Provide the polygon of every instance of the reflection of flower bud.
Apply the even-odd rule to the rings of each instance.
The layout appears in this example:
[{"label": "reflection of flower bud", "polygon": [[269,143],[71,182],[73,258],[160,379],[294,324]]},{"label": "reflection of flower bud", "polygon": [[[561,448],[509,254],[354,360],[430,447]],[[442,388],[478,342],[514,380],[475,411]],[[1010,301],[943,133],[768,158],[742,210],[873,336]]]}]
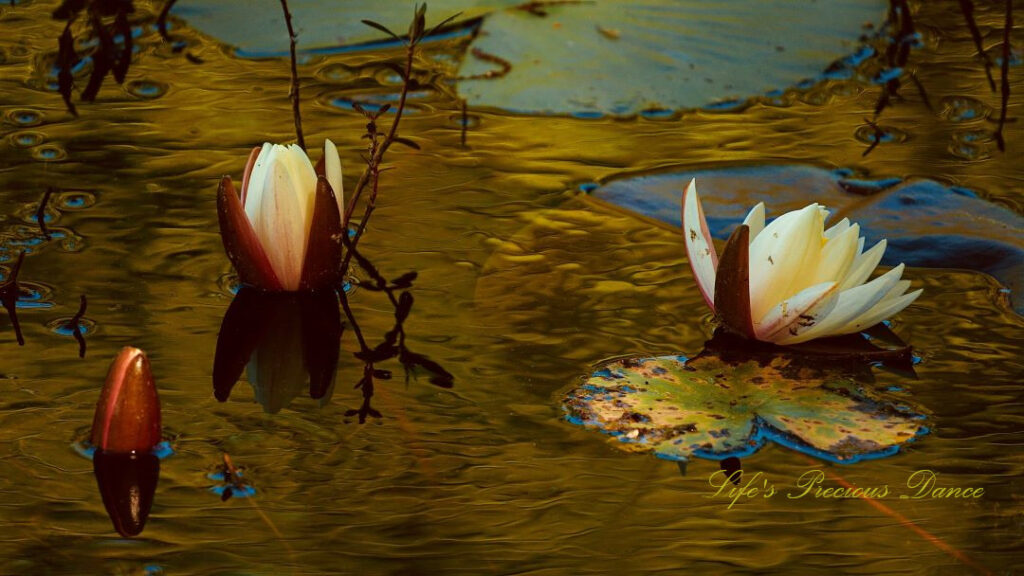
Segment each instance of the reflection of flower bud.
[{"label": "reflection of flower bud", "polygon": [[256,399],[268,413],[275,413],[290,403],[308,382],[310,396],[318,400],[330,394],[335,379],[342,329],[337,297],[333,291],[310,292],[299,294],[268,294],[244,287],[231,303],[222,323],[215,356],[213,375],[215,396],[220,401],[227,400],[235,384],[245,368]]},{"label": "reflection of flower bud", "polygon": [[692,270],[706,302],[728,329],[747,338],[784,345],[795,344],[818,338],[861,332],[902,311],[920,295],[920,290],[905,294],[911,282],[900,279],[904,266],[900,265],[868,282],[886,247],[884,239],[866,252],[858,226],[844,219],[827,229],[823,227],[828,211],[816,204],[784,214],[766,225],[764,204],[755,206],[727,243],[719,262],[696,190],[695,182],[691,182],[684,193],[682,211],[685,244]]},{"label": "reflection of flower bud", "polygon": [[142,531],[151,507],[159,475],[159,459],[151,451],[161,440],[161,420],[158,394],[148,360],[144,352],[136,348],[124,347],[110,367],[94,416],[91,440],[96,448],[93,458],[94,470],[105,508],[117,531],[123,536],[134,536]]},{"label": "reflection of flower bud", "polygon": [[97,450],[93,456],[94,471],[105,508],[117,532],[125,537],[134,536],[142,532],[150,511],[159,475],[159,457],[149,452],[116,453]]},{"label": "reflection of flower bud", "polygon": [[148,452],[161,441],[161,419],[158,395],[148,360],[144,352],[136,348],[124,347],[110,367],[95,413],[92,429],[91,442],[100,450],[120,453],[139,452]]},{"label": "reflection of flower bud", "polygon": [[244,283],[264,291],[304,291],[325,288],[336,282],[341,253],[341,205],[342,191],[341,168],[337,148],[327,139],[320,166],[314,168],[305,152],[298,145],[287,146],[267,144],[253,150],[243,176],[241,194],[237,194],[229,176],[223,177],[218,194],[218,207],[222,240],[228,256]]}]

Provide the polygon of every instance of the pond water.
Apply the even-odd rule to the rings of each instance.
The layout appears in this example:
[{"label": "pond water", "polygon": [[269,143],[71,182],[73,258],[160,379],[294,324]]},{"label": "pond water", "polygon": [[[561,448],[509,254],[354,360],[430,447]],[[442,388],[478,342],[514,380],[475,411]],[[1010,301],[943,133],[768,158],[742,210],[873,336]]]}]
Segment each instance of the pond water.
[{"label": "pond water", "polygon": [[[974,14],[997,88],[991,89],[958,1],[896,2],[913,14],[912,48],[903,63],[888,61],[885,39],[866,39],[876,50],[850,74],[823,78],[729,107],[621,115],[523,114],[471,104],[465,114],[456,79],[472,36],[453,35],[428,43],[415,62],[418,82],[400,129],[420,150],[397,145],[388,152],[377,208],[359,247],[388,279],[415,270],[414,307],[405,327],[409,348],[436,361],[455,377],[451,388],[434,386],[424,374],[407,382],[397,361],[381,365],[395,377],[377,382],[371,406],[381,415],[360,423],[362,365],[351,329],[343,333],[336,386],[325,398],[311,399],[302,387],[277,394],[239,382],[224,403],[213,395],[214,351],[236,282],[219,237],[215,190],[223,173],[238,180],[253,145],[294,141],[287,57],[248,58],[189,25],[187,9],[170,19],[168,42],[157,31],[158,3],[135,2],[134,55],[122,86],[108,76],[93,103],[78,99],[91,71],[88,62],[75,71],[75,118],[57,93],[57,45],[65,23],[51,18],[57,2],[32,0],[0,5],[0,270],[7,274],[24,251],[18,314],[25,343],[20,347],[6,317],[0,319],[0,568],[3,574],[482,574],[677,573],[750,574],[1009,574],[1024,567],[1022,323],[1006,287],[1019,283],[1019,261],[998,279],[976,270],[969,257],[942,268],[909,267],[904,275],[925,293],[892,321],[891,329],[914,347],[916,375],[871,366],[871,385],[926,416],[929,432],[891,456],[841,465],[770,442],[742,460],[745,478],[770,479],[780,492],[773,497],[743,498],[733,506],[708,483],[720,462],[693,457],[687,465],[621,450],[608,438],[565,419],[564,395],[609,358],[698,354],[714,328],[688,267],[681,233],[670,224],[587,194],[596,184],[655,173],[766,165],[804,165],[872,180],[921,178],[966,191],[1012,215],[1024,214],[1021,116],[1024,90],[1020,27],[1013,31],[1004,152],[997,147],[1004,3],[977,3]],[[110,360],[128,344],[147,350],[159,388],[165,436],[174,453],[164,458],[152,512],[141,536],[121,539],[106,516],[89,461],[81,452]],[[404,51],[387,47],[305,54],[300,64],[303,127],[311,151],[328,137],[339,145],[347,192],[361,173],[366,121],[351,104],[395,101],[401,81],[387,65],[401,63]],[[784,491],[813,468],[827,472],[826,485],[890,486],[880,508],[862,499],[786,498]],[[393,307],[382,294],[359,286],[369,275],[356,267],[349,301],[366,337],[377,343],[394,323]],[[977,499],[900,499],[911,473],[934,470],[939,486],[985,489]],[[222,497],[225,452],[250,488]],[[84,358],[68,326],[86,294]],[[875,110],[895,66],[903,83],[875,119]],[[569,6],[551,7],[547,22],[572,18]],[[901,216],[913,230],[921,226],[910,202]],[[1021,229],[1009,227],[1004,241],[1020,250]],[[45,196],[45,235],[35,218]],[[431,23],[448,15],[430,10]]]}]

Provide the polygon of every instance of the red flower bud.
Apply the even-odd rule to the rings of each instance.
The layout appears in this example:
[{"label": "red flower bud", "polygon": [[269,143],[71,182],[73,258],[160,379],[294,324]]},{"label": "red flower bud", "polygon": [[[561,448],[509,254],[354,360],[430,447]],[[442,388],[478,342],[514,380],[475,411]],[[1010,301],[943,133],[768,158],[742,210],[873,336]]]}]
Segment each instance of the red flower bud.
[{"label": "red flower bud", "polygon": [[148,452],[161,441],[161,419],[158,395],[148,360],[144,352],[136,348],[124,347],[110,367],[97,407],[93,422],[91,440],[98,450],[117,453]]}]

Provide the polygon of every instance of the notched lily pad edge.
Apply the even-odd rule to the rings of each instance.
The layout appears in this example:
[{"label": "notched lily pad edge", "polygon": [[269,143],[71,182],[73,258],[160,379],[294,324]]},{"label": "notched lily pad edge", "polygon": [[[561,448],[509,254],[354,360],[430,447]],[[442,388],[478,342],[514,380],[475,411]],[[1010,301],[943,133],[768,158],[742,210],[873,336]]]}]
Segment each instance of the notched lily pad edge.
[{"label": "notched lily pad edge", "polygon": [[[862,452],[845,456],[828,452],[809,445],[790,433],[779,430],[756,414],[753,419],[750,434],[742,440],[741,447],[731,450],[716,452],[696,450],[691,453],[691,457],[719,461],[734,457],[742,459],[753,455],[770,441],[789,449],[832,463],[846,465],[888,457],[899,453],[903,447],[930,433],[933,428],[923,424],[919,426],[913,435],[897,445],[886,447],[879,450]],[[586,376],[581,376],[578,383],[557,394],[566,423],[589,429],[596,429],[603,434],[624,444],[650,447],[650,452],[660,459],[676,462],[685,463],[689,461],[687,457],[654,450],[646,437],[630,438],[626,432],[606,429],[599,420],[581,415],[572,405],[572,398],[566,398],[572,391],[582,389],[598,394],[612,392],[609,388],[599,386],[588,382],[592,377],[602,377],[610,380],[620,378],[609,368],[628,359],[640,363],[650,360],[672,358],[684,363],[692,358],[680,354],[668,354],[661,356],[645,356],[641,357],[626,355],[610,358],[595,364],[591,373]],[[859,386],[857,392],[860,400],[913,419],[924,421],[928,416],[914,411],[906,405],[877,399],[877,395]],[[630,385],[617,386],[616,392],[633,391]],[[836,390],[836,394],[842,394],[848,390]],[[673,443],[678,444],[682,442],[681,437]]]}]

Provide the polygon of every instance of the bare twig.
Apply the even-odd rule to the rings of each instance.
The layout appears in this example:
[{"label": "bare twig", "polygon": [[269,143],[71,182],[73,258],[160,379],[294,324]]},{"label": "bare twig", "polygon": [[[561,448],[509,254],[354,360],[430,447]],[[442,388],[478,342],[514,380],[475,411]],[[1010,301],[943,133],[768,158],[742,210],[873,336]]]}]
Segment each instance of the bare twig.
[{"label": "bare twig", "polygon": [[292,23],[291,14],[288,7],[287,0],[280,0],[289,34],[290,48],[291,84],[289,95],[291,99],[297,140],[298,145],[304,150],[306,149],[301,123],[300,105],[299,82],[297,70],[296,45],[297,36],[294,30]]},{"label": "bare twig", "polygon": [[53,188],[49,186],[44,195],[36,212],[35,216],[40,229],[46,240],[50,240],[50,235],[46,225],[46,219],[45,217],[46,207],[53,192]]},{"label": "bare twig", "polygon": [[86,311],[87,303],[86,297],[83,293],[80,297],[80,305],[79,309],[69,322],[69,326],[71,327],[73,336],[79,345],[79,357],[84,359],[86,351],[86,342],[81,330],[80,321]]},{"label": "bare twig", "polygon": [[[370,127],[372,127],[370,156],[367,160],[367,167],[362,174],[346,207],[343,222],[343,228],[347,229],[348,224],[363,191],[380,172],[380,166],[383,156],[394,141],[397,135],[398,127],[402,118],[411,82],[412,69],[416,43],[410,41],[406,47],[406,58],[403,76],[403,85],[396,111],[396,116],[387,134],[379,144],[376,138],[375,116],[371,117]],[[364,213],[363,220],[360,224],[360,229],[353,240],[356,244],[367,219],[368,214]],[[347,271],[347,265],[351,258],[346,257],[342,269],[342,277]],[[367,205],[367,211],[371,213],[373,204]]]},{"label": "bare twig", "polygon": [[1012,0],[1006,0],[1005,24],[1003,38],[1001,70],[1001,106],[999,122],[995,135],[997,145],[1000,151],[1005,152],[1006,147],[1003,132],[1007,117],[1008,103],[1010,95],[1010,88],[1008,78],[1011,53],[1010,35],[1013,27],[1012,4]]}]

